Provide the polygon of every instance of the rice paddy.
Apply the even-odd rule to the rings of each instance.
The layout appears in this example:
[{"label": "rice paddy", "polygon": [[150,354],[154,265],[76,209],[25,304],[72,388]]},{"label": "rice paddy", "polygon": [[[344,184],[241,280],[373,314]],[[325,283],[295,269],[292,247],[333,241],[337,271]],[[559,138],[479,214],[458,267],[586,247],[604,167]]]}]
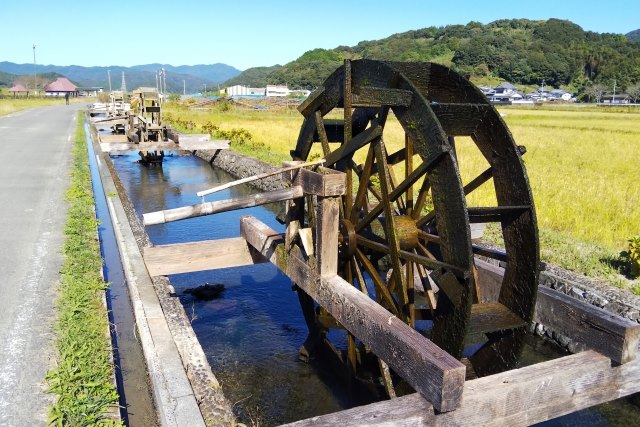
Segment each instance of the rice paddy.
[{"label": "rice paddy", "polygon": [[[619,259],[620,252],[626,250],[628,239],[640,233],[640,109],[612,110],[589,108],[576,108],[548,109],[511,107],[499,109],[517,144],[526,146],[527,152],[523,157],[528,173],[537,211],[543,260],[592,276],[604,278],[624,286],[639,287],[638,281],[623,280]],[[274,164],[290,159],[289,151],[294,147],[302,121],[302,116],[294,110],[268,111],[249,111],[232,109],[225,111],[189,111],[173,106],[172,113],[193,121],[199,126],[210,120],[222,129],[242,128],[248,130],[253,136],[251,144],[238,144],[232,148]],[[469,138],[456,138],[456,147],[463,183],[468,182],[488,166]],[[384,136],[388,151],[393,153],[403,144],[404,135],[398,122],[390,116]],[[467,201],[470,206],[491,206],[496,200],[489,183],[470,194]],[[355,156],[357,162],[364,161],[366,153],[362,149]],[[311,156],[320,157],[320,147],[314,147]],[[401,163],[395,172],[398,177],[405,173]]]}]

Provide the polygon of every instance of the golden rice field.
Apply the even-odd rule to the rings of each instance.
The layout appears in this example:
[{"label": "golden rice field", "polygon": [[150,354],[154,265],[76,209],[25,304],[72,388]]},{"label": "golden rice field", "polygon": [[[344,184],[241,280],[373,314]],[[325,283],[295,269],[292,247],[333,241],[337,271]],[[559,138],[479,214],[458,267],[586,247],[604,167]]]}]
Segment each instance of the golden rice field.
[{"label": "golden rice field", "polygon": [[[611,265],[620,252],[626,249],[628,239],[640,233],[640,111],[612,112],[607,110],[578,108],[566,109],[504,108],[500,110],[518,145],[525,145],[527,149],[524,159],[536,205],[541,237],[542,256],[548,261],[589,275],[610,277],[616,271]],[[237,146],[237,150],[276,164],[289,159],[289,152],[295,145],[302,119],[295,110],[277,112],[232,110],[225,112],[197,112],[172,110],[199,125],[209,120],[224,129],[243,128],[251,132],[255,145]],[[463,183],[467,182],[487,168],[487,163],[478,152],[470,139],[456,138],[456,147]],[[383,137],[390,153],[403,145],[404,135],[398,122],[390,117]],[[469,196],[468,203],[472,206],[491,206],[495,199],[490,184],[485,184]],[[360,151],[355,158],[362,163],[366,153]],[[400,164],[395,172],[399,176],[404,173]]]}]

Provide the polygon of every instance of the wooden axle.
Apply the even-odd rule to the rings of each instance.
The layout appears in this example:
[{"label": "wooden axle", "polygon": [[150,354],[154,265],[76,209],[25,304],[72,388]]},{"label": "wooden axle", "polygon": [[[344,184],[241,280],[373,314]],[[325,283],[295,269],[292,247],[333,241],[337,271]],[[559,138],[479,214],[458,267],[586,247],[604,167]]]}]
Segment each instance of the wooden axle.
[{"label": "wooden axle", "polygon": [[263,205],[302,197],[304,193],[301,186],[295,186],[289,188],[242,197],[211,202],[207,202],[199,204],[143,214],[143,223],[145,226],[165,223],[190,218],[218,213],[233,210]]}]

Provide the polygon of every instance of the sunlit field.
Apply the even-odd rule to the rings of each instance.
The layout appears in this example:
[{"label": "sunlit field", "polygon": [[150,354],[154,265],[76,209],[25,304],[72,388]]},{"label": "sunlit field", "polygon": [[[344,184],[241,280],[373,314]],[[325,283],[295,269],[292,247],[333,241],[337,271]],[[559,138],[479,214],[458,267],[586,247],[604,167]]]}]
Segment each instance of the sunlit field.
[{"label": "sunlit field", "polygon": [[[628,239],[640,233],[640,111],[613,112],[599,109],[551,109],[501,108],[500,112],[510,129],[517,144],[526,146],[527,152],[523,157],[528,173],[537,211],[543,259],[588,275],[607,278],[614,281],[618,279],[615,261],[621,251],[626,249]],[[196,112],[174,108],[171,112],[200,125],[210,120],[222,129],[244,128],[253,135],[252,144],[235,145],[234,149],[275,164],[290,159],[289,151],[294,148],[303,117],[295,110],[265,111],[244,111],[240,110]],[[489,166],[469,138],[456,138],[456,148],[463,184],[468,182]],[[398,122],[390,115],[384,134],[385,143],[389,152],[394,152],[403,145],[404,135]],[[467,202],[471,206],[493,206],[496,202],[491,184],[487,183],[469,195]],[[357,162],[362,163],[367,155],[363,149],[354,156]],[[404,164],[395,166],[395,175],[401,177],[404,173]],[[310,157],[320,157],[320,146],[316,143]]]}]

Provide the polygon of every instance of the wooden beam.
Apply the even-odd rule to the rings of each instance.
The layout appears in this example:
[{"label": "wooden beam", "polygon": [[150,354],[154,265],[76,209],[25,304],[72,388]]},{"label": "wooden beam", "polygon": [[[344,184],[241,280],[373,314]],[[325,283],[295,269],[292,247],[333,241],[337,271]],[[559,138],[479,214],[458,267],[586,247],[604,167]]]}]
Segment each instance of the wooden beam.
[{"label": "wooden beam", "polygon": [[465,136],[472,135],[485,118],[492,106],[484,104],[479,104],[439,103],[434,103],[429,105],[437,117],[446,134],[453,136]]},{"label": "wooden beam", "polygon": [[326,158],[326,166],[332,166],[340,160],[349,156],[362,147],[382,135],[382,128],[376,124],[351,139],[329,154]]},{"label": "wooden beam", "polygon": [[[435,414],[427,401],[417,393],[348,410],[300,421],[286,425],[290,427],[341,425],[339,426],[372,425],[384,426],[395,425],[463,426],[492,425],[526,426],[548,420],[592,406],[620,398],[640,391],[640,361],[636,360],[630,363],[613,367],[607,357],[592,351],[582,353],[561,358],[494,375],[468,381],[464,385],[460,407],[455,411]],[[360,417],[367,422],[361,424]]]},{"label": "wooden beam", "polygon": [[464,381],[466,369],[463,364],[449,355],[429,340],[394,316],[381,306],[337,275],[322,277],[313,271],[305,262],[293,254],[285,255],[282,236],[253,217],[242,217],[241,222],[241,234],[247,241],[282,270],[302,289],[312,297],[344,326],[381,358],[416,390],[428,399],[440,411],[451,411],[457,406]]},{"label": "wooden beam", "polygon": [[640,334],[640,328],[639,324],[612,314],[582,301],[577,300],[551,288],[539,287],[534,320],[576,341],[583,343],[589,348],[599,352],[619,363],[628,363],[636,358]]},{"label": "wooden beam", "polygon": [[234,238],[185,243],[155,246],[144,248],[144,260],[150,275],[155,276],[210,270],[249,265],[267,261],[262,257],[253,257],[246,242],[242,237]]},{"label": "wooden beam", "polygon": [[256,194],[248,196],[204,203],[143,214],[143,224],[146,226],[159,224],[228,211],[257,206],[298,198],[304,195],[302,187],[298,186]]}]

